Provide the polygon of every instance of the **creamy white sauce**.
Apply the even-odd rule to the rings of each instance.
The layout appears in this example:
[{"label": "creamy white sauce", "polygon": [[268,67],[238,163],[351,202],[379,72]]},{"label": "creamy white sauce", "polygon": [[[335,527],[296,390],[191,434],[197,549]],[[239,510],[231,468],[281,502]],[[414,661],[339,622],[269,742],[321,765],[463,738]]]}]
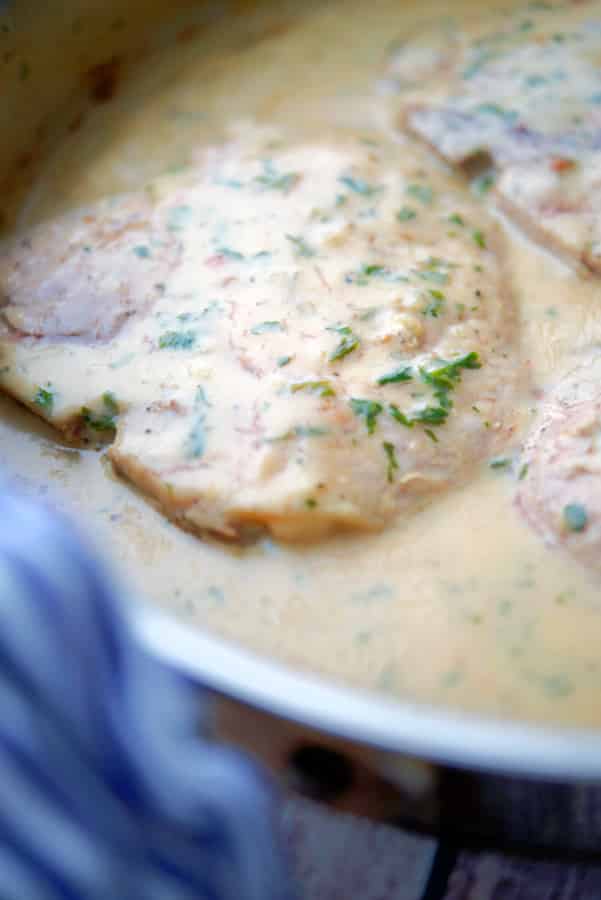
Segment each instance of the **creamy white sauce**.
[{"label": "creamy white sauce", "polygon": [[[253,548],[237,549],[182,533],[113,475],[100,454],[58,448],[54,433],[6,400],[0,402],[0,462],[35,491],[70,509],[138,591],[191,622],[271,656],[355,684],[415,700],[516,717],[582,725],[599,723],[601,601],[593,578],[564,554],[550,551],[522,522],[512,503],[514,475],[483,464],[467,486],[437,499],[417,514],[401,518],[381,534],[332,539],[317,547],[291,548],[267,541]],[[58,146],[44,165],[23,209],[21,224],[29,224],[108,193],[139,186],[149,178],[190,161],[196,146],[222,138],[241,119],[276,124],[303,138],[335,125],[395,137],[395,99],[382,79],[390,39],[445,13],[435,2],[404,10],[391,0],[377,0],[368,11],[357,2],[335,2],[290,18],[291,26],[259,41],[243,41],[245,26],[239,19],[229,31],[220,27],[164,51],[133,75],[114,101],[90,115],[80,131]],[[522,363],[530,377],[519,406],[524,430],[532,420],[539,390],[601,335],[598,281],[583,281],[510,230],[510,266],[520,311]]]}]

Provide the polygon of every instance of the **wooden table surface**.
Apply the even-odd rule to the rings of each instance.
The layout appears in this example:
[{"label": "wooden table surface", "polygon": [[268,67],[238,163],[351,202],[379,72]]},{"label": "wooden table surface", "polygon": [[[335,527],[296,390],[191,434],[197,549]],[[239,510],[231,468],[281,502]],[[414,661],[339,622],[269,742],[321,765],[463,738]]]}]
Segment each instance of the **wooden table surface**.
[{"label": "wooden table surface", "polygon": [[415,835],[395,827],[373,823],[347,814],[329,811],[310,801],[289,797],[285,802],[283,813],[285,833],[302,900],[601,900],[601,864],[565,864],[548,861],[528,861],[494,853],[450,852],[432,839]]},{"label": "wooden table surface", "polygon": [[394,792],[385,780],[373,776],[375,758],[334,740],[330,744],[354,754],[354,779],[351,788],[330,799],[330,806],[304,798],[292,789],[295,780],[290,771],[290,760],[295,748],[310,745],[314,733],[302,726],[281,721],[227,700],[219,705],[217,730],[220,738],[241,748],[266,764],[281,782],[284,794],[283,827],[294,873],[299,886],[301,900],[601,900],[601,847],[598,866],[594,861],[584,863],[532,860],[502,853],[471,851],[384,823],[395,818]]}]

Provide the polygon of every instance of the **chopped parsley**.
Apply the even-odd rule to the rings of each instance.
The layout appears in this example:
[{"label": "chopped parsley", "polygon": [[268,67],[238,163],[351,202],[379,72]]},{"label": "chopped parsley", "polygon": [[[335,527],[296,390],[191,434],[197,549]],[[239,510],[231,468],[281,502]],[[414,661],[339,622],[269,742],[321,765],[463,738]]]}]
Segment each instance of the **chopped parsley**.
[{"label": "chopped parsley", "polygon": [[438,443],[440,441],[439,440],[435,433],[429,428],[424,428],[424,432],[434,443]]},{"label": "chopped parsley", "polygon": [[296,255],[303,257],[312,257],[316,255],[316,251],[308,244],[302,236],[286,234],[285,238],[293,244]]},{"label": "chopped parsley", "polygon": [[482,196],[488,193],[488,192],[493,186],[496,178],[492,172],[484,172],[472,181],[472,189],[477,195]]},{"label": "chopped parsley", "polygon": [[115,396],[112,392],[108,391],[102,394],[102,410],[98,412],[87,407],[82,407],[81,412],[82,419],[88,429],[98,432],[114,431],[116,427],[115,419],[119,412],[119,406]]},{"label": "chopped parsley", "polygon": [[471,351],[450,362],[445,362],[433,369],[427,370],[420,370],[421,377],[424,382],[434,387],[436,392],[447,392],[453,389],[461,379],[461,370],[473,370],[482,368],[478,352]]},{"label": "chopped parsley", "polygon": [[333,330],[341,335],[341,340],[328,358],[332,362],[339,360],[345,357],[355,350],[360,344],[360,339],[354,334],[349,326],[334,326],[328,330]]},{"label": "chopped parsley", "polygon": [[[433,389],[433,394],[439,405],[428,405],[410,414],[407,418],[411,421],[434,426],[444,425],[453,406],[450,394],[461,380],[461,372],[465,369],[477,369],[482,367],[477,353],[472,351],[451,362],[445,362],[435,368],[428,370],[421,368],[419,374],[422,381]],[[399,417],[393,414],[393,417],[400,421]]]},{"label": "chopped parsley", "polygon": [[291,356],[282,356],[277,359],[277,366],[281,368],[287,365],[292,361],[293,357]]},{"label": "chopped parsley", "polygon": [[192,330],[180,331],[171,330],[166,332],[159,337],[158,345],[160,349],[185,350],[191,349],[196,344],[196,332]]},{"label": "chopped parsley", "polygon": [[308,509],[312,509],[316,508],[318,504],[316,499],[312,497],[310,497],[305,499],[305,505]]},{"label": "chopped parsley", "polygon": [[437,399],[441,413],[440,421],[435,421],[431,418],[427,421],[431,424],[443,424],[453,404],[449,394],[461,380],[461,372],[465,369],[477,369],[482,368],[478,353],[472,351],[450,362],[446,362],[430,370],[420,369],[420,376],[423,382],[433,388],[434,397]]},{"label": "chopped parsley", "polygon": [[417,212],[412,208],[407,206],[403,206],[397,214],[398,221],[402,222],[411,221],[417,217]]},{"label": "chopped parsley", "polygon": [[320,437],[328,434],[328,430],[325,428],[317,426],[300,425],[293,427],[293,435],[296,437]]},{"label": "chopped parsley", "polygon": [[500,469],[504,469],[509,468],[512,464],[512,459],[509,457],[500,456],[492,458],[489,462],[489,467],[495,470]]},{"label": "chopped parsley", "polygon": [[382,189],[382,187],[372,185],[360,177],[356,177],[349,175],[344,175],[339,177],[338,181],[354,193],[363,196],[369,197],[379,193]]},{"label": "chopped parsley", "polygon": [[369,279],[374,278],[381,278],[386,281],[395,283],[400,282],[408,282],[409,280],[405,275],[394,272],[384,265],[379,263],[371,264],[362,263],[358,271],[352,272],[346,275],[345,280],[349,283],[354,283],[361,286],[364,286],[369,283]]},{"label": "chopped parsley", "polygon": [[448,273],[446,272],[435,269],[426,269],[428,270],[421,271],[416,274],[423,280],[442,285],[447,284],[448,280]]},{"label": "chopped parsley", "polygon": [[413,428],[415,422],[405,414],[399,410],[398,406],[394,404],[389,404],[388,411],[391,417],[400,424],[404,426],[409,428]]},{"label": "chopped parsley", "polygon": [[462,227],[465,225],[465,221],[461,215],[457,213],[452,213],[448,218],[448,222]]},{"label": "chopped parsley", "polygon": [[167,224],[168,230],[173,231],[178,231],[183,229],[190,225],[193,213],[193,207],[186,205],[172,207],[169,213]]},{"label": "chopped parsley", "polygon": [[55,396],[55,394],[49,383],[46,388],[40,387],[37,390],[33,400],[34,404],[40,408],[47,415],[51,415],[53,411]]},{"label": "chopped parsley", "polygon": [[563,517],[565,525],[570,531],[577,532],[582,532],[586,527],[588,523],[588,517],[586,509],[582,504],[567,504],[563,510]]},{"label": "chopped parsley", "polygon": [[282,323],[277,320],[269,320],[257,324],[250,329],[251,334],[258,335],[268,332],[279,331],[283,331]]},{"label": "chopped parsley", "polygon": [[[387,409],[388,414],[397,422],[405,427],[412,428],[416,423],[433,426],[439,426],[445,424],[453,404],[450,394],[461,380],[462,370],[469,370],[481,368],[481,364],[478,354],[473,351],[450,362],[444,362],[429,370],[422,368],[416,373],[408,366],[404,366],[393,372],[378,379],[377,383],[380,385],[397,382],[409,382],[417,373],[423,382],[433,389],[434,396],[437,401],[437,405],[429,404],[408,414],[404,413],[394,404],[390,404]],[[430,438],[435,439],[431,433]]]},{"label": "chopped parsley", "polygon": [[296,185],[300,177],[298,173],[279,173],[271,160],[263,160],[263,173],[255,178],[254,181],[265,189],[270,190],[278,190],[287,193]]},{"label": "chopped parsley", "polygon": [[377,418],[383,411],[383,407],[379,402],[373,401],[367,399],[351,398],[349,404],[355,415],[364,417],[365,419],[368,434],[373,434],[375,430],[377,422]]},{"label": "chopped parsley", "polygon": [[517,117],[517,113],[512,110],[508,110],[496,103],[487,102],[480,104],[476,107],[476,112],[487,115],[492,115],[504,119],[509,122],[514,121]]},{"label": "chopped parsley", "polygon": [[403,383],[412,380],[413,376],[411,366],[404,365],[384,375],[377,379],[377,385],[383,385],[395,383]]},{"label": "chopped parsley", "polygon": [[245,258],[243,254],[226,246],[222,246],[217,249],[217,254],[232,260],[241,261]]},{"label": "chopped parsley", "polygon": [[487,65],[494,57],[494,53],[489,50],[480,50],[475,54],[475,58],[471,61],[461,73],[464,80],[469,80],[479,73],[481,69]]},{"label": "chopped parsley", "polygon": [[445,423],[449,413],[449,409],[441,406],[426,406],[411,414],[411,418],[413,422],[437,426]]},{"label": "chopped parsley", "polygon": [[486,249],[487,244],[486,243],[486,238],[484,234],[481,230],[477,229],[472,232],[472,238],[474,242],[481,249]]},{"label": "chopped parsley", "polygon": [[291,440],[295,438],[306,438],[321,437],[329,434],[328,429],[319,426],[301,425],[297,425],[288,431],[276,437],[268,437],[264,439],[266,443],[273,443]]},{"label": "chopped parsley", "polygon": [[321,397],[331,397],[335,396],[335,392],[328,380],[310,380],[308,381],[298,382],[291,385],[290,389],[292,393],[297,393],[301,391],[305,391],[316,394]]},{"label": "chopped parsley", "polygon": [[529,470],[529,466],[528,463],[524,463],[520,468],[518,475],[518,480],[521,481],[525,479],[527,475]]},{"label": "chopped parsley", "polygon": [[417,200],[424,205],[428,205],[432,203],[434,195],[432,188],[430,186],[417,183],[414,183],[407,186],[406,191],[407,194]]},{"label": "chopped parsley", "polygon": [[440,285],[447,284],[449,279],[449,274],[448,269],[453,265],[446,260],[435,257],[429,257],[422,265],[420,269],[414,272],[420,279]]},{"label": "chopped parsley", "polygon": [[428,290],[429,301],[422,311],[422,315],[438,318],[443,311],[445,303],[445,296],[441,291],[433,289]]},{"label": "chopped parsley", "polygon": [[202,386],[198,386],[195,396],[194,403],[194,422],[188,436],[186,447],[189,456],[195,458],[199,458],[204,455],[206,444],[206,414],[207,410],[211,405]]},{"label": "chopped parsley", "polygon": [[388,464],[387,469],[387,479],[390,484],[394,481],[394,472],[398,470],[399,466],[394,445],[389,442],[383,442],[382,446],[386,456]]}]

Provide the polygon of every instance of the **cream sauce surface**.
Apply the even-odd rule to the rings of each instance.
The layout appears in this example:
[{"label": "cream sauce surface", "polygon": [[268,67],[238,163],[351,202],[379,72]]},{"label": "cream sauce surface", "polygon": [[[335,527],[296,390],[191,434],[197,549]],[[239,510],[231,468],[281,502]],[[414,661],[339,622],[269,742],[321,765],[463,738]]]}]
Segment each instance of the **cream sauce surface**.
[{"label": "cream sauce surface", "polygon": [[[417,515],[402,516],[381,534],[332,538],[315,547],[285,546],[270,540],[239,549],[182,533],[112,473],[102,453],[60,447],[55,433],[7,400],[0,401],[0,463],[30,489],[71,510],[131,581],[133,588],[188,621],[288,663],[402,698],[512,717],[582,725],[600,725],[601,661],[601,603],[597,585],[586,571],[561,552],[551,552],[523,522],[512,503],[517,467],[491,468],[487,460],[477,467],[472,482],[425,506]],[[111,193],[140,187],[150,178],[188,165],[199,147],[226,138],[243,122],[278,126],[300,140],[337,127],[396,141],[395,96],[385,74],[391,39],[445,14],[434,0],[415,9],[385,0],[375,0],[367,17],[363,3],[333,1],[301,13],[257,13],[256,39],[249,40],[242,19],[163,50],[135,72],[113,102],[97,110],[48,158],[22,209],[19,225],[28,225]],[[582,279],[527,242],[508,226],[510,264],[520,313],[522,365],[528,374],[518,409],[523,430],[531,423],[542,388],[597,340],[601,331],[597,281]],[[477,4],[462,0],[457,15]]]}]

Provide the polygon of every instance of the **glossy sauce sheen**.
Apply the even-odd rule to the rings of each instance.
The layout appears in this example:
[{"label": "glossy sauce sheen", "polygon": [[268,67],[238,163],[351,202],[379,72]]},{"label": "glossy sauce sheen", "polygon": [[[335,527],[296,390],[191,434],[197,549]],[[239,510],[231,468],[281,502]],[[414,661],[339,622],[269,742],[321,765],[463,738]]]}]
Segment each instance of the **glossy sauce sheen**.
[{"label": "glossy sauce sheen", "polygon": [[[560,551],[551,552],[524,523],[512,502],[519,471],[519,437],[503,453],[509,464],[491,468],[487,458],[475,466],[472,481],[393,521],[382,533],[331,538],[311,546],[289,546],[266,540],[240,549],[189,535],[173,526],[113,473],[102,454],[58,446],[55,433],[7,400],[1,400],[0,461],[32,488],[73,511],[124,570],[137,590],[188,620],[265,654],[341,680],[413,700],[523,718],[583,725],[599,724],[601,609],[597,586],[586,570]],[[381,0],[370,6],[369,20],[361,3],[331,3],[299,15],[279,13],[277,21],[262,12],[265,37],[248,43],[241,21],[163,51],[133,75],[112,104],[95,111],[80,130],[52,153],[26,200],[19,224],[25,226],[111,193],[140,188],[148,179],[178,170],[197,158],[198,148],[234,136],[250,126],[276,125],[297,141],[314,141],[334,128],[369,140],[396,141],[401,156],[406,146],[397,135],[397,99],[387,73],[391,37],[405,35],[445,14],[432,2],[418,12]],[[533,247],[509,227],[509,258],[520,321],[521,368],[514,414],[520,436],[533,420],[541,389],[569,367],[600,335],[599,282],[583,279]]]}]

